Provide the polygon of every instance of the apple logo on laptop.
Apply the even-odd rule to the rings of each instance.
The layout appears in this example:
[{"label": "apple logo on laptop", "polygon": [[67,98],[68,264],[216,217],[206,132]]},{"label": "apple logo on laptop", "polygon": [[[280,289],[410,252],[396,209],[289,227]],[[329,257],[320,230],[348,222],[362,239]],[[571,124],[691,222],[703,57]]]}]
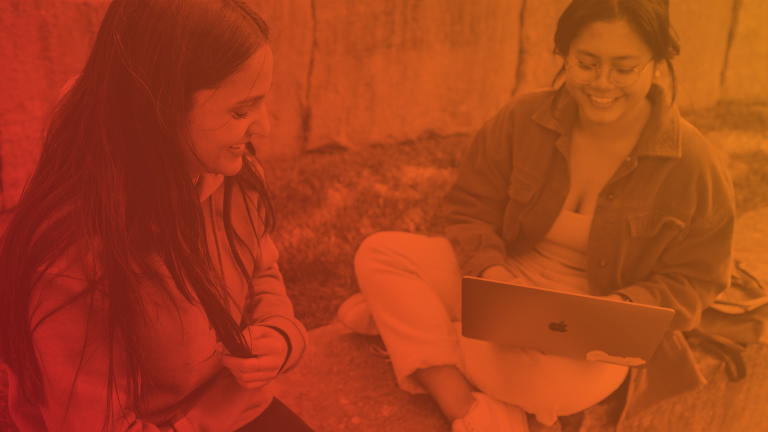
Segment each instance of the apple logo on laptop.
[{"label": "apple logo on laptop", "polygon": [[558,323],[554,323],[554,322],[549,324],[549,330],[559,332],[566,332],[567,330],[566,331],[567,324],[565,324],[563,320]]}]

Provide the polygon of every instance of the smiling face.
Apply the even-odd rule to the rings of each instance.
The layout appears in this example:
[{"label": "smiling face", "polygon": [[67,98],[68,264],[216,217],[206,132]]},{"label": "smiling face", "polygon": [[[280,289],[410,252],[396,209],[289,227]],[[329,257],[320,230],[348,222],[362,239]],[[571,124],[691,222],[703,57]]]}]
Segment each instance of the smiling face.
[{"label": "smiling face", "polygon": [[194,96],[194,105],[189,117],[189,127],[194,153],[187,151],[186,162],[193,177],[202,173],[222,174],[226,176],[232,176],[238,173],[242,166],[242,157],[246,150],[246,144],[253,136],[264,137],[270,133],[270,127],[265,104],[265,98],[272,84],[273,59],[271,49],[265,44],[247,61],[241,71],[227,78],[218,88],[198,91]]},{"label": "smiling face", "polygon": [[[593,82],[586,84],[576,82],[570,74],[566,72],[566,87],[579,105],[580,121],[596,124],[611,124],[629,121],[640,115],[649,104],[646,98],[653,80],[655,66],[653,62],[644,69],[653,56],[652,51],[624,19],[610,22],[597,21],[587,25],[571,44],[566,60],[573,63],[576,68],[580,65],[599,67],[599,75]],[[638,81],[628,87],[619,87],[608,81],[608,74],[611,69],[617,69],[616,74],[636,68],[641,71]]]}]

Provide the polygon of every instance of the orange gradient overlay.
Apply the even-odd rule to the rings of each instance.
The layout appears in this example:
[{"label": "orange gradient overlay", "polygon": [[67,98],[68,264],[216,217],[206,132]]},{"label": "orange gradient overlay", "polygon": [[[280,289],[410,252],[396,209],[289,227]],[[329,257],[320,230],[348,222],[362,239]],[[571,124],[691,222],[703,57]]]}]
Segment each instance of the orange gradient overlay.
[{"label": "orange gradient overlay", "polygon": [[[136,66],[131,75],[110,75],[121,63],[108,55],[102,64],[90,57],[110,2],[103,0],[1,0],[0,5],[0,228],[4,242],[40,240],[16,214],[42,221],[72,210],[56,190],[78,191],[62,173],[103,173],[103,183],[82,185],[114,206],[87,197],[73,205],[92,209],[93,233],[134,220],[137,233],[165,226],[164,232],[111,255],[113,265],[135,255],[180,264],[177,269],[150,274],[207,285],[205,290],[158,290],[150,298],[159,305],[152,325],[113,341],[117,347],[143,347],[140,356],[115,356],[117,369],[135,360],[151,366],[140,381],[118,372],[116,386],[142,388],[146,397],[130,407],[113,394],[113,408],[123,430],[235,430],[266,410],[278,417],[291,411],[269,404],[273,394],[315,431],[464,431],[475,421],[480,430],[591,432],[604,431],[761,431],[767,423],[768,350],[765,343],[750,343],[740,355],[746,363],[747,378],[732,382],[725,371],[733,363],[687,335],[727,283],[733,255],[766,286],[768,253],[767,192],[757,185],[768,161],[768,4],[760,0],[649,0],[666,12],[680,50],[661,55],[631,20],[604,20],[564,37],[571,52],[556,47],[557,22],[572,0],[193,0],[173,14],[125,31],[148,47],[176,52],[182,64],[209,64],[206,73],[188,74],[166,57],[156,74],[179,74],[158,87],[114,83],[152,82],[150,52],[124,52],[123,64]],[[665,358],[662,365],[638,368],[545,354],[461,336],[461,277],[465,275],[674,309],[676,315],[657,349]],[[188,190],[189,196],[131,201],[133,192],[109,193],[111,185],[152,192],[139,169],[116,180],[107,168],[76,165],[108,160],[109,150],[69,165],[55,162],[57,181],[36,170],[48,130],[79,130],[77,137],[101,135],[73,125],[79,117],[120,123],[127,133],[120,139],[140,141],[144,130],[177,130],[163,120],[186,118],[195,153],[180,151],[177,168],[161,166],[174,150],[136,162],[165,143],[160,135],[134,148],[121,141],[125,166],[152,168],[161,191]],[[91,391],[72,408],[82,419],[65,420],[66,400],[50,399],[45,409],[23,401],[11,368],[0,363],[0,431],[57,430],[58,424],[103,427],[105,408],[84,408],[107,401],[108,350],[89,346],[97,364],[81,385]],[[2,359],[37,352],[38,365],[57,365],[41,372],[47,393],[61,395],[81,363],[68,346],[83,342],[86,307],[110,297],[94,291],[82,308],[53,318],[43,339],[2,316]],[[242,35],[195,15],[196,4],[224,5],[243,21],[251,9],[268,28]],[[191,53],[153,37],[178,16],[216,30],[189,38],[208,51]],[[50,263],[49,255],[26,259],[31,250],[65,253],[59,249],[31,249],[18,243],[5,249],[3,269]],[[83,100],[103,102],[57,117],[56,108],[72,85]],[[96,336],[109,340],[106,323],[125,329],[136,323],[106,307],[94,316],[103,324]],[[85,86],[84,71],[109,76],[110,88]],[[16,304],[23,289],[0,285],[3,303]],[[675,172],[668,161],[688,157],[688,145],[700,159]],[[84,257],[66,249],[66,259],[84,275]],[[221,67],[231,52],[248,58],[239,67]],[[81,293],[83,286],[44,279],[50,286]],[[675,108],[648,100],[675,92]],[[119,106],[126,118],[100,117],[99,111]],[[172,4],[180,0],[119,0],[127,4]],[[25,280],[21,271],[0,276],[0,284]],[[276,423],[273,430],[306,430],[296,423]],[[111,195],[148,207],[120,207]],[[183,84],[196,90],[190,101],[182,101]],[[63,230],[43,238],[77,240]],[[69,298],[52,288],[48,292],[53,302]],[[49,155],[65,157],[68,149],[59,144]],[[104,37],[106,47],[118,47],[122,41]],[[43,293],[41,310],[54,310]],[[553,85],[567,97],[551,98]],[[184,220],[169,225],[168,214]]]}]

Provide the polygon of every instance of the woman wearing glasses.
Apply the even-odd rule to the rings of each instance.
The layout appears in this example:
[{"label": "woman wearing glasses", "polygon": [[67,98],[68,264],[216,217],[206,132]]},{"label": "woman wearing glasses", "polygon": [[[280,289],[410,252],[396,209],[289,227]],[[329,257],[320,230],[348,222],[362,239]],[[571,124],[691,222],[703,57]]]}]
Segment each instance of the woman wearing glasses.
[{"label": "woman wearing glasses", "polygon": [[[734,208],[732,185],[718,154],[694,127],[681,118],[671,96],[654,81],[665,64],[675,82],[671,61],[680,49],[671,31],[666,6],[661,0],[575,0],[560,17],[555,37],[556,53],[564,58],[564,83],[559,89],[523,95],[514,99],[480,130],[463,160],[456,182],[443,199],[447,218],[446,239],[403,233],[377,233],[362,243],[354,264],[365,302],[351,298],[339,315],[346,324],[363,331],[377,328],[388,349],[399,385],[408,392],[429,392],[452,423],[453,431],[527,431],[526,412],[535,414],[540,423],[551,424],[560,416],[579,412],[607,397],[626,379],[628,367],[553,356],[461,337],[460,282],[462,274],[675,309],[676,316],[647,369],[633,369],[624,420],[663,398],[695,387],[702,382],[689,348],[680,332],[697,326],[701,312],[729,282]],[[364,320],[369,307],[374,323]]]}]

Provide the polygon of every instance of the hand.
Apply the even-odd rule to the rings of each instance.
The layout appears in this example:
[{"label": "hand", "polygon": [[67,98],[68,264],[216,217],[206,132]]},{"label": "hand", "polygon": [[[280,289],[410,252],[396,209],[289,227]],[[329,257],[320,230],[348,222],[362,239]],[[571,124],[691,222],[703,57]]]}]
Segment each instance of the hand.
[{"label": "hand", "polygon": [[512,283],[524,285],[528,285],[530,283],[522,278],[514,276],[506,267],[499,265],[494,265],[484,270],[481,275],[482,278],[506,283]]},{"label": "hand", "polygon": [[288,351],[287,341],[280,333],[269,327],[254,325],[244,331],[246,338],[251,340],[251,350],[254,357],[248,358],[240,358],[232,356],[220,342],[216,344],[216,350],[221,353],[221,363],[228,368],[241,386],[246,389],[254,389],[259,388],[267,384],[277,377],[279,371],[286,359]]},{"label": "hand", "polygon": [[627,302],[627,300],[617,294],[610,294],[606,296],[602,296],[602,298],[614,301]]}]

